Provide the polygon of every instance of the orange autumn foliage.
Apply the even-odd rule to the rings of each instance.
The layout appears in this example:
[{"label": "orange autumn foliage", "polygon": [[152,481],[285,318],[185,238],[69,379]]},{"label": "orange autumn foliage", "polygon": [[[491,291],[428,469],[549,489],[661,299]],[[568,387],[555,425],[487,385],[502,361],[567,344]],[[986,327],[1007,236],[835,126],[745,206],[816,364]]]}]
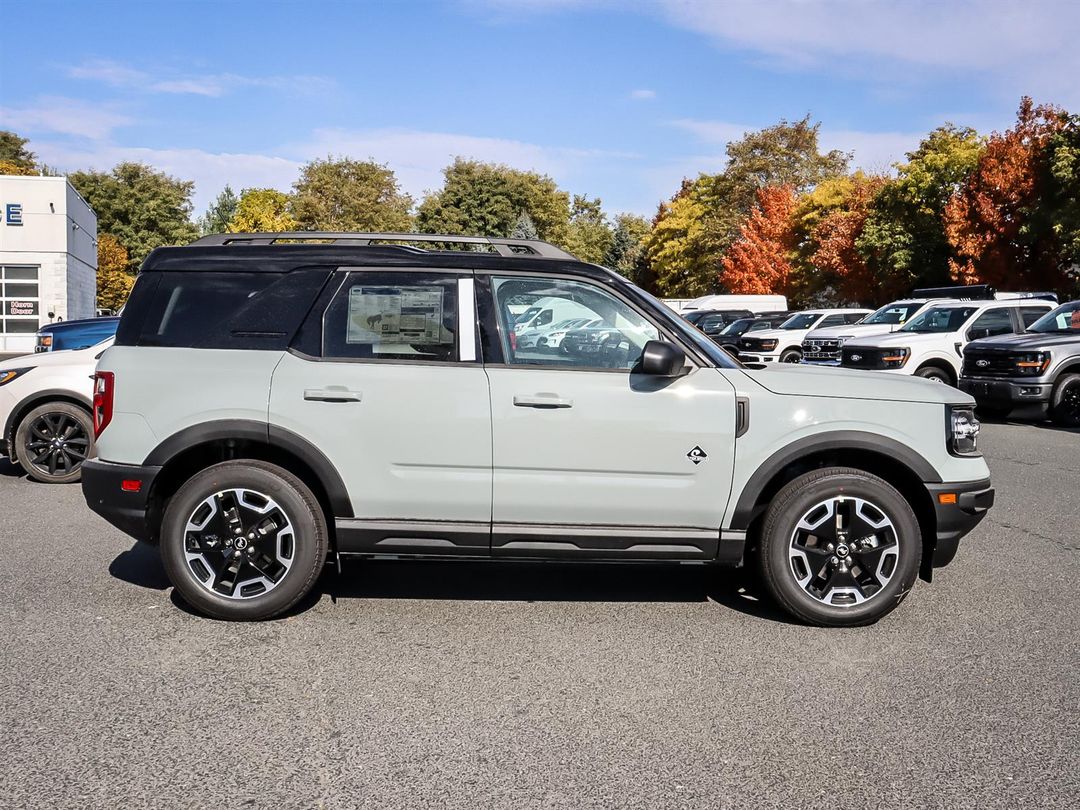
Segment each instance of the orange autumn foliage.
[{"label": "orange autumn foliage", "polygon": [[853,302],[883,302],[902,295],[907,290],[888,283],[889,279],[869,268],[856,243],[871,212],[874,198],[887,181],[885,177],[867,176],[858,173],[851,178],[851,186],[848,198],[843,206],[830,212],[814,229],[813,237],[818,247],[811,256],[811,265],[832,282],[840,299]]},{"label": "orange autumn foliage", "polygon": [[728,292],[734,294],[785,294],[789,292],[792,268],[790,254],[794,246],[795,236],[792,220],[796,202],[794,190],[789,186],[767,186],[757,190],[755,205],[750,215],[741,227],[738,237],[724,255],[719,281]]},{"label": "orange autumn foliage", "polygon": [[974,172],[947,204],[944,213],[945,232],[957,256],[949,261],[954,280],[963,283],[985,283],[1004,288],[1055,289],[1062,284],[1061,265],[1055,239],[1035,221],[1042,193],[1042,157],[1049,140],[1064,124],[1063,111],[1051,105],[1034,106],[1030,97],[1023,97],[1015,126],[1004,133],[995,133],[991,136]]}]

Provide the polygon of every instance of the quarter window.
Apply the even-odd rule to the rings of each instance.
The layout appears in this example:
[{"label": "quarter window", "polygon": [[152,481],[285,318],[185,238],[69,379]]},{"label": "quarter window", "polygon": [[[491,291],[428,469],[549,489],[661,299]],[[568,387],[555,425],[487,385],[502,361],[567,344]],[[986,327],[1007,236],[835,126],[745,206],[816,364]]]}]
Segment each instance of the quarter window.
[{"label": "quarter window", "polygon": [[[627,304],[599,287],[588,283],[559,279],[495,278],[493,284],[504,354],[509,364],[590,369],[613,369],[630,370],[639,362],[645,343],[658,338],[658,330],[643,316]],[[568,319],[582,322],[570,328],[559,326]],[[545,320],[539,316],[545,312],[551,313]]]},{"label": "quarter window", "polygon": [[417,273],[359,273],[351,273],[328,307],[323,320],[323,356],[327,358],[441,362],[457,360],[457,278],[439,274]]}]

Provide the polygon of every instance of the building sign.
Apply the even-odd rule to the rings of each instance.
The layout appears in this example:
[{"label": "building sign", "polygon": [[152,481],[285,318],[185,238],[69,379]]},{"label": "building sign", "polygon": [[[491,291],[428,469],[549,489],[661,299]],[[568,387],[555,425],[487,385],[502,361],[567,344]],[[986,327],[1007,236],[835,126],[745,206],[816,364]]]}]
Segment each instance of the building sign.
[{"label": "building sign", "polygon": [[5,306],[5,314],[9,316],[30,316],[38,314],[38,301],[14,300],[9,300],[4,302]]},{"label": "building sign", "polygon": [[19,226],[23,226],[23,211],[22,204],[18,203],[9,203],[3,206],[3,221],[6,225]]}]

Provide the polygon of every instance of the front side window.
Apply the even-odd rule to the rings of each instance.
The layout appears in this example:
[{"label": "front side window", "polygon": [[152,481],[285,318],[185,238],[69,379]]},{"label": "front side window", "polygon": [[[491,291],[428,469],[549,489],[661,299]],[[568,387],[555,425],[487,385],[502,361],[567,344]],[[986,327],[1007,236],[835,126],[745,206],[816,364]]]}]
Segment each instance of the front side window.
[{"label": "front side window", "polygon": [[439,274],[417,273],[377,273],[357,272],[350,274],[327,308],[323,320],[323,356],[327,358],[443,362],[457,360],[457,279]]},{"label": "front side window", "polygon": [[[639,362],[645,343],[658,338],[658,330],[631,306],[596,285],[571,280],[526,278],[494,278],[492,284],[500,326],[504,356],[510,365],[561,367],[589,369],[631,369]],[[562,331],[557,341],[525,339],[513,310],[529,299],[540,301],[561,320],[581,321],[580,325]]]}]

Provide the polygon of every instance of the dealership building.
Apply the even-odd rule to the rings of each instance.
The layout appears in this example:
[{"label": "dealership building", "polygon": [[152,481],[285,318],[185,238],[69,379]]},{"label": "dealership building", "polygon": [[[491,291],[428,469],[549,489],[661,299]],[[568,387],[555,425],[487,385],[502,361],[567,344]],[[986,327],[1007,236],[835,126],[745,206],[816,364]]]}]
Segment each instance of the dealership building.
[{"label": "dealership building", "polygon": [[32,351],[38,326],[61,320],[95,316],[97,249],[97,217],[88,204],[63,177],[0,175],[0,341],[0,353]]}]

